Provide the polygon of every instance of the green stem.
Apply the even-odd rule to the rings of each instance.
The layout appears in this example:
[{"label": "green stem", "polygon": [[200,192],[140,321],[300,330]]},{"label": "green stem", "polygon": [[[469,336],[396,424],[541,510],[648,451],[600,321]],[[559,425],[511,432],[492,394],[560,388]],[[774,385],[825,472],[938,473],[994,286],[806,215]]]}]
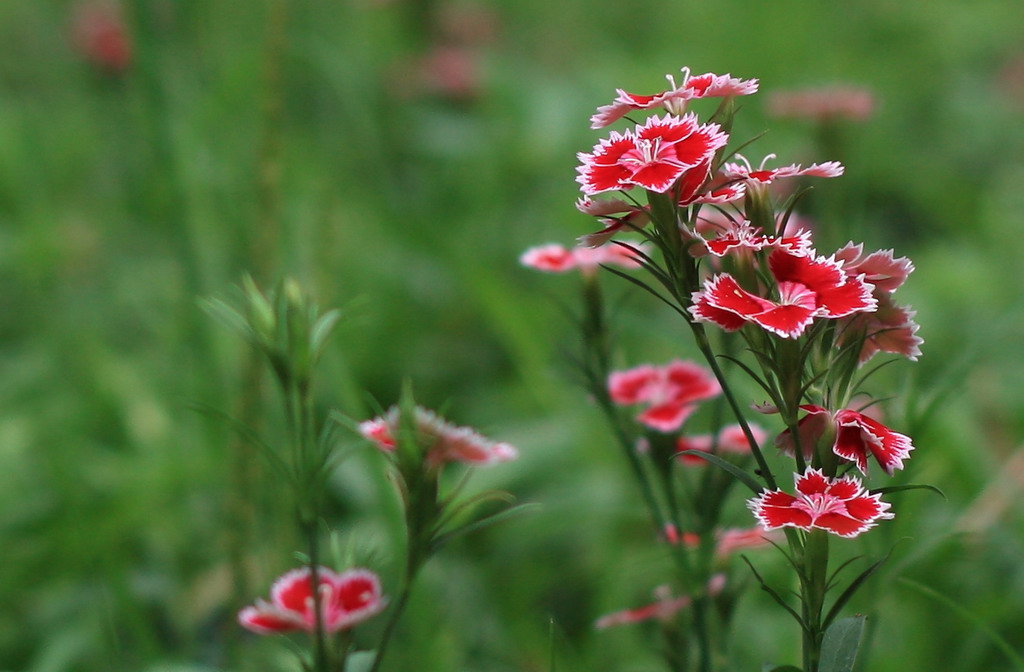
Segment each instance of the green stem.
[{"label": "green stem", "polygon": [[712,349],[703,324],[693,321],[688,322],[694,335],[698,347],[719,383],[726,399],[751,448],[752,454],[757,464],[759,472],[769,489],[777,489],[777,484],[760,448],[751,430],[743,412],[730,386]]},{"label": "green stem", "polygon": [[369,672],[378,672],[380,668],[386,652],[392,639],[398,623],[408,603],[414,581],[419,570],[419,564],[414,566],[412,556],[410,556],[410,563],[407,568],[404,586],[398,600],[392,608],[389,618],[377,647],[377,652]]},{"label": "green stem", "polygon": [[804,557],[806,581],[802,586],[801,595],[805,623],[807,627],[804,636],[803,656],[805,672],[818,672],[823,635],[822,618],[828,577],[829,551],[829,539],[827,531],[816,529],[807,534]]}]

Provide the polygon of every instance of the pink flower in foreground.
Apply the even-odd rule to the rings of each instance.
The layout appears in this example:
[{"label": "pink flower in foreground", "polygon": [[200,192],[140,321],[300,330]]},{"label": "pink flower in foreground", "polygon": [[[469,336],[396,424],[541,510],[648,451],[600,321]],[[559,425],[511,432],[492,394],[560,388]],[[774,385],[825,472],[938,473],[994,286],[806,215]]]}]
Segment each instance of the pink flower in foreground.
[{"label": "pink flower in foreground", "polygon": [[[904,463],[914,448],[911,439],[906,435],[893,431],[877,420],[863,413],[850,409],[844,409],[832,414],[825,408],[814,405],[804,405],[800,407],[808,413],[797,423],[801,444],[806,457],[810,457],[816,444],[823,435],[831,422],[835,423],[836,435],[832,450],[838,456],[854,463],[863,474],[867,475],[869,457],[873,457],[889,475],[904,467]],[[785,451],[792,452],[794,448],[790,432],[786,430],[777,438],[776,444]]]},{"label": "pink flower in foreground", "polygon": [[597,129],[610,125],[633,110],[663,108],[674,115],[682,115],[689,100],[710,97],[722,97],[754,94],[758,88],[758,79],[744,80],[725,75],[717,75],[710,73],[691,77],[689,68],[682,68],[683,78],[681,84],[677,84],[672,75],[665,75],[672,88],[653,95],[641,95],[629,93],[621,89],[616,90],[618,95],[610,105],[599,107],[596,114],[591,117],[591,128]]},{"label": "pink flower in foreground", "polygon": [[641,264],[635,250],[642,250],[643,245],[629,246],[617,244],[596,248],[581,246],[569,249],[557,244],[549,244],[528,249],[520,258],[520,263],[528,267],[547,272],[560,273],[579,270],[585,274],[593,274],[602,265],[614,265],[627,269],[639,268]]},{"label": "pink flower in foreground", "polygon": [[[375,573],[364,569],[351,569],[339,574],[323,566],[317,569],[321,608],[321,618],[325,632],[331,633],[348,629],[378,614],[385,608],[387,601],[383,596],[379,579]],[[241,625],[257,634],[273,634],[297,630],[313,631],[316,626],[311,574],[309,566],[287,572],[275,582],[271,590],[271,601],[257,600],[256,604],[240,611],[238,618]]]},{"label": "pink flower in foreground", "polygon": [[660,193],[666,192],[688,171],[704,164],[728,141],[728,137],[717,124],[699,124],[695,115],[689,114],[680,118],[670,115],[652,117],[643,125],[621,133],[613,131],[608,139],[601,140],[591,153],[579,153],[578,178],[583,193],[590,195],[616,190],[627,190],[637,187]]},{"label": "pink flower in foreground", "polygon": [[772,154],[767,155],[759,168],[753,169],[750,163],[741,154],[735,154],[743,163],[728,162],[723,165],[723,175],[731,179],[740,179],[745,180],[750,184],[758,184],[765,185],[770,184],[776,179],[800,176],[805,176],[831,178],[841,176],[844,172],[844,167],[837,161],[830,161],[819,164],[815,163],[805,168],[798,164],[793,164],[774,169],[765,169],[765,163],[776,156]]},{"label": "pink flower in foreground", "polygon": [[721,388],[714,376],[706,369],[692,362],[678,360],[661,367],[645,365],[624,371],[613,372],[609,377],[608,384],[610,396],[614,402],[621,405],[646,404],[648,408],[637,417],[639,422],[662,432],[677,431],[696,408],[695,402],[711,398],[721,393]]},{"label": "pink flower in foreground", "polygon": [[878,520],[892,518],[893,514],[889,513],[890,504],[880,500],[880,495],[866,492],[858,479],[850,476],[834,479],[827,478],[820,470],[808,468],[803,475],[795,474],[796,496],[779,490],[762,492],[758,497],[748,500],[747,504],[765,530],[771,530],[786,527],[793,527],[807,531],[817,528],[848,538],[854,537],[876,525]]},{"label": "pink flower in foreground", "polygon": [[693,294],[690,311],[696,321],[711,322],[729,331],[736,331],[749,323],[753,323],[784,338],[798,338],[816,317],[835,319],[858,313],[874,311],[878,304],[871,294],[871,286],[860,277],[847,277],[840,264],[831,259],[795,254],[789,250],[780,248],[771,253],[768,264],[777,286],[778,298],[774,300],[756,295],[746,290],[729,274],[721,274],[705,281],[704,290]]},{"label": "pink flower in foreground", "polygon": [[[492,441],[470,428],[457,426],[444,420],[433,412],[416,406],[414,422],[416,440],[427,452],[427,461],[434,465],[450,462],[460,462],[473,465],[489,465],[512,460],[518,457],[518,451],[510,444]],[[393,452],[397,446],[396,438],[400,425],[400,410],[393,406],[385,415],[360,423],[359,432],[386,452]]]}]

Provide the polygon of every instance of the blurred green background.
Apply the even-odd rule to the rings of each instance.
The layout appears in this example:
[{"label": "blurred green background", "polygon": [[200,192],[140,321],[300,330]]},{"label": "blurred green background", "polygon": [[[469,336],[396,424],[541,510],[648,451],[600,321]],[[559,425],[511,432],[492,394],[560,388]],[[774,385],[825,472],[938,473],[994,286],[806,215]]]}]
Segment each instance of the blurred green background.
[{"label": "blurred green background", "polygon": [[[863,540],[863,551],[875,558],[896,544],[890,563],[853,607],[876,616],[869,670],[1013,670],[985,629],[1024,648],[1024,454],[1020,438],[1024,416],[1024,274],[1024,47],[1020,7],[1006,0],[830,3],[392,0],[127,0],[121,3],[7,0],[0,7],[0,671],[26,671],[288,669],[285,647],[242,634],[233,615],[295,561],[279,487],[265,467],[221,425],[191,408],[201,403],[236,414],[244,400],[273,409],[273,390],[248,377],[243,342],[200,310],[198,297],[228,296],[245,271],[264,284],[291,273],[348,315],[325,361],[318,392],[324,406],[361,418],[394,401],[404,378],[414,381],[419,401],[520,447],[522,460],[481,473],[480,484],[506,488],[541,510],[455,545],[428,567],[388,665],[395,670],[546,671],[553,651],[560,670],[660,670],[652,627],[592,631],[600,614],[649,601],[651,588],[672,577],[619,455],[563,361],[575,338],[560,306],[575,298],[578,279],[543,277],[520,268],[516,257],[531,244],[572,241],[593,225],[573,208],[575,155],[598,141],[586,120],[620,88],[654,93],[682,66],[761,80],[762,93],[744,101],[734,138],[770,130],[747,155],[780,154],[779,162],[843,159],[848,175],[818,186],[810,201],[820,231],[838,245],[851,238],[913,258],[917,268],[900,295],[917,309],[925,353],[918,364],[897,363],[881,378],[893,423],[916,439],[908,479],[937,484],[949,498],[910,492],[896,501],[897,518]],[[394,576],[393,498],[373,474],[374,458],[350,441],[356,454],[334,481],[332,526],[356,557]],[[812,123],[767,116],[769,92],[834,84],[863,86],[877,99],[871,118],[836,129],[826,148]],[[634,295],[621,310],[622,365],[692,356],[685,328],[651,300]],[[764,594],[751,590],[740,605],[734,670],[757,670],[763,660],[795,660],[796,631]],[[901,576],[931,587],[973,615],[957,614],[899,580]],[[785,568],[767,551],[756,559],[778,581]],[[264,431],[274,437],[276,415],[262,412]],[[737,506],[735,525],[751,523]],[[613,294],[627,288],[606,277]]]}]

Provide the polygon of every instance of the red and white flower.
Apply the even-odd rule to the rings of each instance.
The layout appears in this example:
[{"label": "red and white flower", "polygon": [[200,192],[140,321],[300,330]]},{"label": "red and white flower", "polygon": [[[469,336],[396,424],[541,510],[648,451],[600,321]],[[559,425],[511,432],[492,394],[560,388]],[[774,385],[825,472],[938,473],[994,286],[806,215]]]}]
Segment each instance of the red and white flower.
[{"label": "red and white flower", "polygon": [[[909,456],[914,447],[910,438],[889,428],[877,420],[861,412],[846,408],[833,414],[823,407],[812,405],[804,405],[800,407],[808,413],[798,423],[801,446],[806,456],[810,456],[815,446],[831,423],[835,424],[836,437],[831,450],[838,456],[852,462],[867,476],[869,457],[873,457],[890,476],[897,470],[904,468],[904,462]],[[779,435],[775,443],[785,451],[792,452],[794,448],[791,435],[788,430]]]},{"label": "red and white flower", "polygon": [[888,512],[891,504],[881,501],[879,494],[871,494],[865,491],[859,480],[851,476],[834,479],[826,477],[821,470],[809,468],[801,475],[795,473],[796,495],[779,490],[765,491],[746,503],[765,530],[793,527],[807,531],[818,528],[846,538],[854,537],[875,526],[878,520],[893,518],[893,514]]},{"label": "red and white flower", "polygon": [[609,105],[599,107],[596,114],[591,117],[591,128],[598,129],[609,125],[634,110],[662,108],[673,114],[680,115],[684,113],[689,100],[710,97],[722,97],[754,94],[758,89],[758,79],[744,80],[727,75],[717,75],[709,73],[692,77],[688,68],[682,68],[683,78],[681,84],[677,84],[672,74],[665,76],[671,86],[668,90],[652,95],[633,94],[617,88],[617,98]]},{"label": "red and white flower", "polygon": [[[416,406],[414,422],[416,440],[427,452],[427,462],[435,466],[450,462],[460,462],[473,465],[490,465],[512,460],[518,457],[518,450],[510,444],[489,440],[472,428],[457,426],[443,419],[433,412]],[[393,452],[398,444],[396,440],[401,422],[399,407],[393,407],[382,416],[360,423],[359,432],[385,452]]]},{"label": "red and white flower", "polygon": [[580,197],[576,203],[576,207],[582,212],[597,218],[603,228],[599,231],[581,236],[578,240],[579,244],[586,247],[598,247],[604,244],[620,231],[633,231],[641,229],[650,222],[648,207],[639,207],[621,199],[616,198],[595,200],[588,197]]},{"label": "red and white flower", "polygon": [[[765,235],[760,228],[752,226],[749,221],[727,215],[717,210],[699,216],[695,227],[698,234],[695,238],[699,244],[691,247],[691,254],[698,257],[710,254],[719,257],[748,252],[752,252],[772,247],[783,248],[794,254],[804,256],[812,253],[811,231],[801,230],[792,235],[773,236]],[[693,235],[683,231],[684,235]]]},{"label": "red and white flower", "polygon": [[662,367],[644,365],[623,371],[614,372],[609,376],[608,385],[610,396],[615,403],[622,405],[646,404],[647,408],[636,419],[643,424],[662,432],[672,432],[679,429],[696,408],[696,402],[714,397],[721,393],[721,386],[708,370],[692,362],[677,360]]},{"label": "red and white flower", "polygon": [[870,287],[861,276],[847,277],[840,264],[833,259],[796,254],[787,249],[780,248],[773,251],[768,260],[770,270],[776,282],[777,299],[768,299],[746,291],[730,274],[721,274],[705,281],[704,290],[693,294],[690,310],[695,320],[714,323],[728,331],[736,331],[750,322],[784,338],[798,338],[816,317],[836,319],[857,313],[875,311],[877,304]]},{"label": "red and white flower", "polygon": [[729,138],[716,123],[699,124],[695,115],[688,114],[681,117],[670,115],[650,117],[646,123],[624,133],[612,132],[609,138],[601,140],[591,153],[579,153],[578,181],[584,194],[591,195],[617,190],[627,190],[637,187],[660,193],[668,191],[689,170],[700,167],[712,158],[718,149],[725,146]]},{"label": "red and white flower", "polygon": [[834,257],[842,262],[848,275],[863,274],[865,280],[873,285],[873,295],[877,301],[877,310],[872,313],[853,315],[845,320],[838,331],[840,347],[856,338],[864,338],[859,358],[863,364],[880,351],[902,355],[914,361],[920,356],[923,339],[916,334],[919,328],[914,320],[915,312],[910,308],[896,304],[891,295],[903,284],[915,267],[907,257],[896,258],[892,250],[883,250],[864,255],[862,245],[850,242],[837,252]]},{"label": "red and white flower", "polygon": [[595,248],[583,246],[569,248],[556,244],[549,244],[528,249],[520,258],[520,262],[525,266],[546,272],[561,273],[578,270],[588,275],[593,274],[602,265],[614,265],[627,269],[634,269],[641,267],[641,261],[636,253],[643,250],[643,245],[630,246],[625,244],[616,244]]},{"label": "red and white flower", "polygon": [[873,285],[875,289],[881,292],[893,293],[904,283],[909,275],[914,270],[914,266],[910,259],[906,257],[895,258],[893,250],[881,250],[865,255],[863,251],[863,244],[856,244],[850,242],[833,255],[836,260],[842,263],[844,269],[848,275],[864,275],[865,280]]},{"label": "red and white flower", "polygon": [[758,168],[754,169],[747,159],[739,154],[735,154],[742,162],[728,162],[724,164],[722,172],[724,176],[730,179],[746,180],[748,184],[761,185],[771,184],[776,179],[801,176],[832,178],[841,176],[844,172],[844,168],[839,161],[830,161],[819,164],[815,163],[805,168],[798,164],[793,164],[773,169],[764,168],[767,161],[776,157],[774,154],[767,155]]},{"label": "red and white flower", "polygon": [[907,307],[896,304],[888,293],[876,293],[877,310],[871,313],[856,314],[844,319],[838,331],[837,343],[841,346],[853,338],[863,336],[864,340],[859,356],[859,361],[863,364],[880,351],[904,356],[915,362],[921,354],[921,349],[924,339],[917,335],[919,326],[914,319],[916,312]]},{"label": "red and white flower", "polygon": [[[349,629],[381,612],[387,605],[379,579],[374,572],[364,569],[351,569],[341,573],[337,573],[325,567],[318,567],[317,574],[322,623],[325,631],[331,633]],[[271,602],[260,599],[255,604],[240,611],[238,617],[241,626],[259,634],[274,634],[298,630],[313,631],[317,627],[310,567],[304,567],[290,571],[279,578],[271,588]]]}]

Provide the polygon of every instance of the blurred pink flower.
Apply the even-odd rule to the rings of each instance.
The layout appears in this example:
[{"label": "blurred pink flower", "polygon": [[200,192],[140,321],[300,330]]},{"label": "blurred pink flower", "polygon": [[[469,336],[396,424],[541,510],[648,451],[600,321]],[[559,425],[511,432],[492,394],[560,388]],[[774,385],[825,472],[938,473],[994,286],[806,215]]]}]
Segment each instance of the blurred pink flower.
[{"label": "blurred pink flower", "polygon": [[97,0],[80,4],[75,11],[72,27],[72,35],[74,46],[82,58],[100,69],[112,74],[118,74],[128,69],[132,62],[134,53],[132,40],[119,6],[111,2]]},{"label": "blurred pink flower", "polygon": [[645,249],[643,244],[632,245],[616,244],[595,248],[584,246],[569,248],[556,244],[549,244],[528,249],[520,258],[520,263],[525,266],[546,272],[561,273],[578,270],[586,274],[593,274],[602,265],[613,265],[628,269],[639,268],[641,264],[636,252]]},{"label": "blurred pink flower", "polygon": [[[599,618],[595,623],[595,628],[600,630],[610,627],[654,620],[669,621],[681,610],[691,605],[692,599],[685,595],[674,597],[669,586],[663,585],[654,589],[655,602],[638,608],[624,610],[611,613]],[[726,578],[724,574],[715,574],[709,580],[706,593],[713,596],[719,594],[724,589]]]},{"label": "blurred pink flower", "polygon": [[[718,453],[747,454],[751,453],[751,447],[742,428],[738,423],[724,427],[717,436],[717,447],[711,435],[681,436],[676,443],[678,451],[695,450],[709,453],[715,446]],[[699,456],[691,455],[679,455],[678,460],[683,464],[697,466],[708,463]],[[756,424],[750,423],[749,427],[758,445],[762,444],[767,437],[767,432]]]},{"label": "blurred pink flower", "polygon": [[863,121],[871,117],[876,107],[876,99],[872,92],[866,88],[844,85],[790,91],[778,91],[768,95],[767,102],[767,111],[769,115],[777,117],[806,119],[819,122],[825,122],[837,120]]},{"label": "blurred pink flower", "polygon": [[[446,421],[433,412],[417,406],[415,410],[414,424],[417,442],[427,451],[427,461],[435,466],[448,462],[459,462],[475,465],[489,465],[514,460],[519,456],[516,448],[507,443],[491,441],[469,427],[460,427]],[[385,415],[359,423],[359,432],[385,452],[392,452],[396,449],[400,423],[400,410],[393,406]]]},{"label": "blurred pink flower", "polygon": [[[379,579],[375,573],[365,569],[351,569],[339,574],[325,567],[319,567],[317,571],[321,606],[321,618],[325,632],[331,633],[348,629],[378,614],[385,608],[387,601],[383,596]],[[297,630],[314,631],[316,623],[310,567],[304,567],[287,572],[275,582],[271,590],[271,601],[257,600],[256,605],[244,608],[238,615],[239,622],[246,628],[259,634],[273,634]]]},{"label": "blurred pink flower", "polygon": [[721,387],[710,371],[690,361],[676,360],[662,367],[644,365],[627,370],[614,372],[609,376],[608,387],[612,400],[619,405],[647,404],[647,408],[636,419],[643,424],[662,432],[672,432],[678,430],[689,416],[696,410],[695,402],[712,398],[721,393]]}]

